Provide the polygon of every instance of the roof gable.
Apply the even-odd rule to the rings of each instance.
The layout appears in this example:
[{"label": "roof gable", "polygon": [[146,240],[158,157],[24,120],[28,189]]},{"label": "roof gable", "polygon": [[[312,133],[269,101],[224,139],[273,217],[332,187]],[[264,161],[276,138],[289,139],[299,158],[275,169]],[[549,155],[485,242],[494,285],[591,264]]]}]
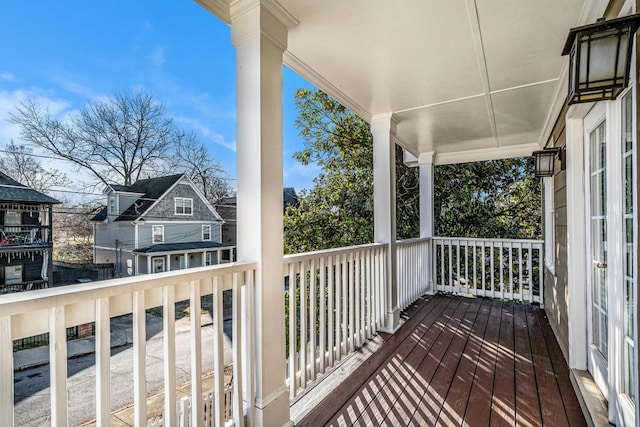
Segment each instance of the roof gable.
[{"label": "roof gable", "polygon": [[168,176],[139,180],[130,186],[112,185],[111,188],[119,192],[136,193],[143,195],[114,220],[116,221],[132,221],[141,217],[167,192],[186,174],[177,174]]}]

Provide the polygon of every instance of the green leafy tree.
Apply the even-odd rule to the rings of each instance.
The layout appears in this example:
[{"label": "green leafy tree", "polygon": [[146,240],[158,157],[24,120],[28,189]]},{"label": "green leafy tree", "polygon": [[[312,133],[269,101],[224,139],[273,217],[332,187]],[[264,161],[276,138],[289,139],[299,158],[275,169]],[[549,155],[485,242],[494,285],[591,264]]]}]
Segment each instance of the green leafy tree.
[{"label": "green leafy tree", "polygon": [[438,236],[493,238],[539,238],[541,234],[541,197],[540,180],[534,177],[533,162],[531,158],[514,158],[509,159],[437,166],[435,170],[435,192],[434,196],[435,232]]},{"label": "green leafy tree", "polygon": [[[306,148],[294,154],[294,158],[306,166],[315,162],[321,169],[321,173],[314,179],[314,188],[299,195],[299,205],[288,209],[285,216],[285,252],[293,253],[368,243],[373,242],[373,156],[372,137],[369,125],[363,120],[321,90],[296,90],[295,101],[299,114],[296,123]],[[401,151],[398,147],[396,164],[398,188],[398,236],[403,237],[415,237],[418,231],[418,181],[417,170],[408,168],[402,163]]]},{"label": "green leafy tree", "polygon": [[[372,136],[368,124],[321,90],[296,90],[295,102],[300,114],[295,122],[305,143],[304,150],[294,153],[294,158],[304,165],[317,164],[322,172],[315,178],[313,188],[300,194],[298,207],[289,207],[284,217],[285,231],[285,252],[295,253],[368,243],[373,242],[373,157]],[[533,174],[533,162],[528,158],[511,159],[439,166],[435,168],[434,210],[436,235],[458,237],[509,238],[538,238],[540,234],[540,182]],[[408,168],[403,162],[401,149],[397,147],[396,157],[397,207],[397,239],[419,236],[419,185],[418,168]]]}]

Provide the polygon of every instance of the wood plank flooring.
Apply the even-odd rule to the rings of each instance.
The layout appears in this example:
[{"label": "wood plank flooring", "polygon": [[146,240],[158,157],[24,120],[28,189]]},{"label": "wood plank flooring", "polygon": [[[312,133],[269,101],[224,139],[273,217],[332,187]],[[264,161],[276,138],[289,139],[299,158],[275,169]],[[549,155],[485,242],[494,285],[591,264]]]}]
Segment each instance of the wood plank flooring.
[{"label": "wood plank flooring", "polygon": [[407,320],[397,333],[385,336],[385,344],[302,420],[296,426],[377,426],[513,426],[582,426],[586,424],[569,379],[569,371],[543,312],[535,307],[489,300],[440,295],[420,300],[406,311]]}]

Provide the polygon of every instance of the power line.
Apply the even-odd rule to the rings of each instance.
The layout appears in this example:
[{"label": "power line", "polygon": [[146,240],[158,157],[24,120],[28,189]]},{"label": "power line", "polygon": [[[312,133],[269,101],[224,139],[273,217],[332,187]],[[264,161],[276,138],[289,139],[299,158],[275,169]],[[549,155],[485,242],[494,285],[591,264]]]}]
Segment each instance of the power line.
[{"label": "power line", "polygon": [[[59,160],[69,162],[73,164],[73,162],[66,158],[61,156],[45,155],[41,154],[29,153],[22,153],[18,151],[13,151],[4,149],[0,149],[0,153],[11,154],[15,154],[47,159],[55,160]],[[107,163],[103,163],[95,160],[91,160],[86,163],[99,166],[113,168],[111,164]],[[231,181],[236,181],[237,179],[235,178],[218,176],[217,178],[222,180]],[[166,173],[166,171],[160,171],[153,169],[149,168],[148,171],[160,174],[162,173]],[[75,166],[81,167],[79,164]]]}]

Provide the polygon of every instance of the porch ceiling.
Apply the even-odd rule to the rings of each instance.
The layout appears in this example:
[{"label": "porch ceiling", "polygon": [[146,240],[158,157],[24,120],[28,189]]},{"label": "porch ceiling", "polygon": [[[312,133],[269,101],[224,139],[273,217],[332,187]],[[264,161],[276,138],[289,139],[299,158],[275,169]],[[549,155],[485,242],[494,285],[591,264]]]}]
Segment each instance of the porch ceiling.
[{"label": "porch ceiling", "polygon": [[[593,21],[603,14],[608,1],[564,0],[561,6],[554,0],[504,2],[500,0],[408,0],[401,2],[382,0],[327,1],[323,0],[279,0],[280,12],[291,15],[298,22],[290,29],[285,64],[336,98],[368,121],[375,115],[393,112],[398,120],[398,142],[415,156],[423,152],[436,152],[436,164],[526,155],[545,142],[566,95],[566,57],[560,56],[569,28]],[[229,23],[229,0],[196,0],[222,19]]]}]

